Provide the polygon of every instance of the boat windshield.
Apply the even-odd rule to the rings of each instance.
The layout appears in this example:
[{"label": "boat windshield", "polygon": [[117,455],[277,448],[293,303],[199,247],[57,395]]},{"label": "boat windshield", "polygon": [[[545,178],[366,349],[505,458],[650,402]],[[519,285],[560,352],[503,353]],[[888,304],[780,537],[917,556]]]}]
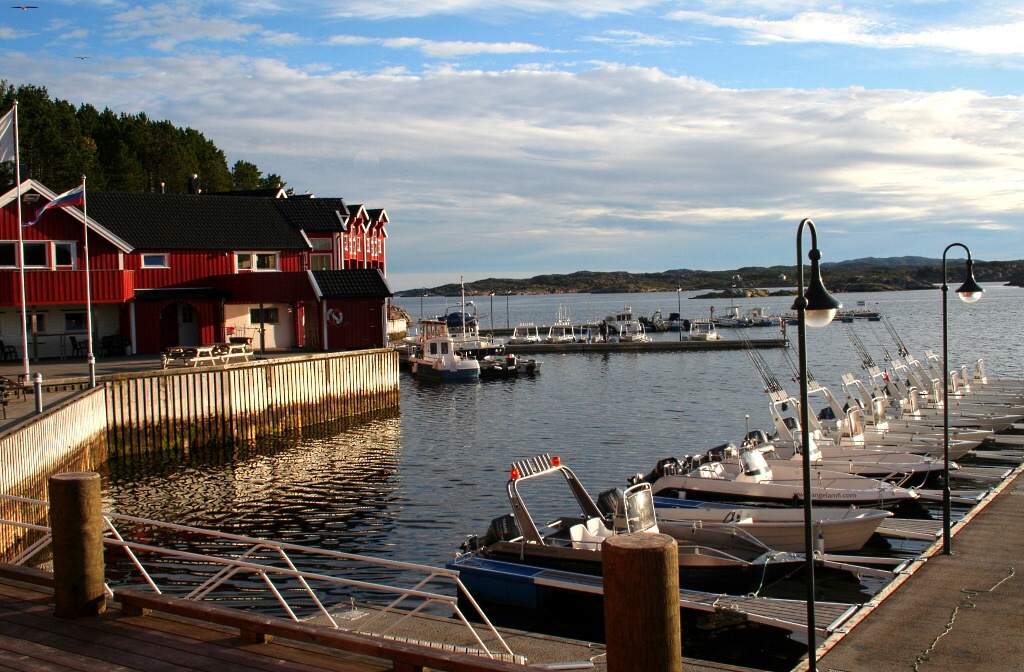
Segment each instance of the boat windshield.
[{"label": "boat windshield", "polygon": [[761,452],[757,450],[747,450],[740,455],[740,459],[744,474],[748,476],[757,476],[770,473],[770,469],[765,458]]}]

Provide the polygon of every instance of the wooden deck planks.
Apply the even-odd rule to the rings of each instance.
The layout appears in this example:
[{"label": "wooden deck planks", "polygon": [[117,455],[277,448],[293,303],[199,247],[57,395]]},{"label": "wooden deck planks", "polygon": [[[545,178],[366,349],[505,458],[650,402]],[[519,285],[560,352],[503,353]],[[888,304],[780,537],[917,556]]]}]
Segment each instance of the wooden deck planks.
[{"label": "wooden deck planks", "polygon": [[263,671],[270,672],[317,672],[325,669],[334,672],[376,672],[393,669],[386,662],[294,642],[276,642],[265,644],[247,644],[239,638],[237,631],[177,617],[157,614],[141,617],[125,617],[116,606],[101,617],[70,620],[58,619],[53,616],[52,596],[47,590],[0,580],[0,670],[8,669],[26,672],[57,670],[77,670],[81,672],[191,670],[217,672]]}]

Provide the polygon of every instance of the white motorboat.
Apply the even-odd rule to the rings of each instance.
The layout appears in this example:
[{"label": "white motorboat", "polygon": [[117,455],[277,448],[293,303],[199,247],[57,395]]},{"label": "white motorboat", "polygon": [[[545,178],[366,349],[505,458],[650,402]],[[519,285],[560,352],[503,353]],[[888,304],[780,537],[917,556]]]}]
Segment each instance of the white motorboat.
[{"label": "white motorboat", "polygon": [[[771,548],[782,551],[801,552],[805,551],[804,524],[804,510],[800,508],[741,506],[720,502],[709,502],[656,496],[654,500],[657,522],[661,532],[684,540],[691,529],[698,526],[708,529],[733,530],[745,532]],[[813,535],[819,552],[848,552],[860,550],[882,522],[894,514],[878,509],[827,507],[813,508]]]},{"label": "white motorboat", "polygon": [[606,317],[603,322],[602,331],[605,335],[607,342],[647,342],[651,340],[640,320],[634,317],[630,307],[626,307],[621,311]]},{"label": "white motorboat", "polygon": [[721,340],[722,336],[718,334],[714,322],[706,318],[698,318],[690,321],[689,334],[689,339],[699,341],[710,341]]},{"label": "white motorboat", "polygon": [[550,343],[573,343],[578,340],[573,326],[569,318],[569,312],[567,307],[563,310],[560,306],[558,313],[558,317],[555,323],[550,326],[545,342]]},{"label": "white motorboat", "polygon": [[[804,499],[802,466],[790,463],[770,465],[759,451],[740,451],[734,444],[726,444],[710,450],[706,455],[688,456],[683,459],[669,458],[659,461],[654,470],[646,476],[639,474],[630,479],[632,483],[649,482],[656,496],[677,496],[683,492],[688,499],[717,500],[800,504]],[[887,508],[914,503],[920,498],[916,490],[901,487],[888,482],[819,468],[811,465],[811,502],[819,506],[857,506]]]},{"label": "white motorboat", "polygon": [[475,380],[479,378],[480,364],[477,359],[460,355],[456,351],[455,341],[448,332],[446,323],[441,320],[422,320],[420,324],[421,330],[419,341],[409,348],[408,360],[412,373],[419,378],[448,382]]},{"label": "white motorboat", "polygon": [[[513,464],[506,488],[512,513],[493,520],[486,536],[471,536],[463,546],[463,552],[450,567],[461,569],[460,558],[473,557],[516,564],[524,568],[537,567],[595,575],[601,575],[602,542],[614,535],[632,533],[659,533],[650,485],[639,483],[625,490],[615,489],[607,491],[595,502],[572,471],[556,456],[540,455]],[[679,587],[703,590],[744,592],[804,566],[804,556],[773,550],[749,535],[732,530],[690,529],[678,546]],[[553,475],[562,475],[577,504],[577,513],[545,522],[535,520],[526,505],[521,490],[527,481]],[[514,584],[502,587],[501,593],[513,591],[518,587]],[[480,586],[485,596],[499,588]]]},{"label": "white motorboat", "polygon": [[540,343],[542,339],[539,334],[539,328],[532,323],[523,323],[514,327],[513,332],[507,342],[511,345],[520,345]]}]

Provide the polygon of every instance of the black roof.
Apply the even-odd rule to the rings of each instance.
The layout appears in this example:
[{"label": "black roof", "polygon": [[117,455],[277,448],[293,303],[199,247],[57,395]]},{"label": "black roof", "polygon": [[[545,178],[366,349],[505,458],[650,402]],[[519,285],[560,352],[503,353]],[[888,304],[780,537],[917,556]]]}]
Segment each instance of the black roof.
[{"label": "black roof", "polygon": [[349,216],[349,210],[342,198],[287,198],[272,201],[283,217],[296,229],[302,229],[308,232],[329,232],[342,231]]},{"label": "black roof", "polygon": [[[199,195],[142,193],[88,192],[88,216],[134,247],[144,249],[217,249],[227,250],[250,249],[262,250],[309,249],[308,243],[277,206],[286,200],[243,196],[227,198]],[[300,203],[312,202],[304,199]]]},{"label": "black roof", "polygon": [[349,269],[345,270],[317,270],[311,272],[317,285],[324,298],[383,298],[392,297],[393,293],[383,275],[379,269]]}]

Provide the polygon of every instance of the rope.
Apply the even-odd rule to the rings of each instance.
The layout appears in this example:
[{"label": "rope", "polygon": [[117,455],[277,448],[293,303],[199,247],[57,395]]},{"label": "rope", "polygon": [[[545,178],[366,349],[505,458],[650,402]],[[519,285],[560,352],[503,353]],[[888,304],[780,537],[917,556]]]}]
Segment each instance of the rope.
[{"label": "rope", "polygon": [[972,599],[979,594],[986,592],[992,592],[1003,583],[1015,575],[1015,569],[1010,566],[1009,574],[986,591],[965,588],[960,591],[965,594],[961,600],[961,604],[954,608],[943,632],[936,637],[925,651],[918,655],[913,668],[914,672],[918,672],[921,664],[926,661],[930,660],[929,654],[935,649],[940,639],[950,632],[954,625],[955,620],[960,610],[964,608],[972,609],[976,606]]}]

